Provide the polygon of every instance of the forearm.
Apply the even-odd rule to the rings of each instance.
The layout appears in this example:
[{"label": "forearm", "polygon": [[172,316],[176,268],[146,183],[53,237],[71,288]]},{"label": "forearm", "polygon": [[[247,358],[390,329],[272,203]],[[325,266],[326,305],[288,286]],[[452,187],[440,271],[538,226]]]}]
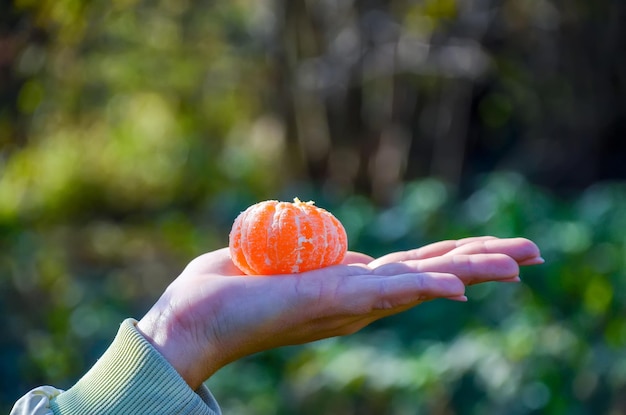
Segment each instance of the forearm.
[{"label": "forearm", "polygon": [[[59,393],[42,393],[42,388],[32,391],[18,402],[12,411],[12,415],[40,414],[61,415],[90,414],[168,413],[218,415],[220,411],[218,405],[206,387],[200,386],[196,391],[192,390],[176,371],[136,329],[134,320],[128,319],[123,322],[113,342],[104,354],[86,374],[69,390]],[[39,411],[34,411],[35,405]]]}]

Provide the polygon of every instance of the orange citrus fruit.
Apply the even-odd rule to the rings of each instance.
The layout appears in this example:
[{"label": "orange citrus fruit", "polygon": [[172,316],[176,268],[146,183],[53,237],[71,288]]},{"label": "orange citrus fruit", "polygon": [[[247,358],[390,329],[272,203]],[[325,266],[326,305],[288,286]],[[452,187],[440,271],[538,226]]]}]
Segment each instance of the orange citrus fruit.
[{"label": "orange citrus fruit", "polygon": [[249,207],[236,218],[229,236],[229,247],[232,260],[241,271],[249,275],[263,275],[297,273],[337,264],[342,261],[347,250],[347,236],[343,225],[329,212],[314,205],[314,202],[302,202],[297,198],[292,202],[281,202],[274,200],[260,202]]}]

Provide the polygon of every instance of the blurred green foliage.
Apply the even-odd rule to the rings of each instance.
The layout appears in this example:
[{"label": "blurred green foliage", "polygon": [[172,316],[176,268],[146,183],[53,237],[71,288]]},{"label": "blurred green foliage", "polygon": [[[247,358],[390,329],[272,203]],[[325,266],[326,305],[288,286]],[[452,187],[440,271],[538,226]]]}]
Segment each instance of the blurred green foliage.
[{"label": "blurred green foliage", "polygon": [[[0,5],[0,276],[0,412],[31,388],[45,383],[67,388],[99,357],[126,316],[140,317],[189,260],[200,253],[226,245],[231,222],[244,207],[261,199],[313,199],[336,214],[348,229],[350,248],[377,255],[438,240],[484,234],[530,237],[540,245],[547,264],[522,271],[523,284],[489,284],[468,289],[469,304],[436,301],[381,321],[352,336],[266,352],[232,364],[207,381],[227,414],[589,414],[626,414],[626,323],[623,318],[626,305],[626,186],[619,181],[589,183],[612,169],[622,153],[594,143],[612,144],[623,107],[617,104],[625,75],[618,54],[619,18],[601,19],[607,12],[616,17],[623,8],[607,2],[560,4],[546,0],[486,2],[428,1],[357,2],[130,0],[18,0]],[[594,73],[578,45],[604,38],[591,32],[579,37],[580,26],[606,26],[605,58]],[[571,193],[538,185],[585,184]],[[557,59],[557,45],[566,51]]]}]

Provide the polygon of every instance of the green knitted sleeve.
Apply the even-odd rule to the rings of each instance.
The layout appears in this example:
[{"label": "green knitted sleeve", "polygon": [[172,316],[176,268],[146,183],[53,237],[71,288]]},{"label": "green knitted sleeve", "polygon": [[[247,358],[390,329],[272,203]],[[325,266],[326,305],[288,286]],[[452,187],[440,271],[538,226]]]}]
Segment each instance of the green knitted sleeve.
[{"label": "green knitted sleeve", "polygon": [[122,324],[112,344],[103,355],[87,373],[72,387],[51,400],[50,407],[55,415],[103,414],[196,414],[217,415],[221,413],[215,400],[206,387],[202,386],[199,391],[193,391],[167,361],[135,328],[136,321],[128,318]]}]

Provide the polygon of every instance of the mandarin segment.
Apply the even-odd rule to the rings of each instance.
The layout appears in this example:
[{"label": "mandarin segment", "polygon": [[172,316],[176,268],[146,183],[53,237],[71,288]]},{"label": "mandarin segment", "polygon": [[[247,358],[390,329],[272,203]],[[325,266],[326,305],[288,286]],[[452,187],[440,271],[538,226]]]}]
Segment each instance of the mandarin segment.
[{"label": "mandarin segment", "polygon": [[229,246],[232,260],[241,271],[249,275],[262,275],[296,273],[341,263],[347,250],[347,236],[343,225],[329,212],[316,206],[311,202],[302,202],[296,198],[293,203],[272,200],[260,202],[249,207],[235,219],[229,237]]}]

